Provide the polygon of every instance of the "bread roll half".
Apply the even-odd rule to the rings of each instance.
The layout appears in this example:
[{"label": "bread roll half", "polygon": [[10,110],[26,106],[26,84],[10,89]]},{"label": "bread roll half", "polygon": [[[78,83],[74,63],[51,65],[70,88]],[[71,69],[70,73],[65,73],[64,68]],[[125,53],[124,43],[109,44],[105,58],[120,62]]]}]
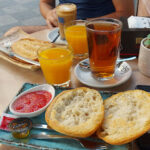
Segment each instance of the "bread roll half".
[{"label": "bread roll half", "polygon": [[21,39],[13,43],[11,47],[12,49],[12,51],[21,56],[32,60],[38,60],[37,51],[38,49],[42,47],[43,48],[55,47],[54,46],[53,44],[48,42],[49,41],[44,41],[36,39],[26,38],[22,38],[24,39]]},{"label": "bread roll half", "polygon": [[131,91],[122,92],[112,96],[104,101],[104,105],[105,111],[104,120],[101,127],[97,132],[98,137],[102,139],[106,142],[110,144],[117,145],[119,145],[127,143],[137,138],[145,133],[149,130],[150,130],[150,93],[140,90],[129,90]]},{"label": "bread roll half", "polygon": [[55,97],[49,106],[46,111],[45,118],[48,125],[55,130],[61,133],[74,137],[87,137],[94,133],[98,128],[101,124],[104,116],[104,110],[103,101],[101,96],[99,92],[93,89],[88,88],[84,87],[80,87],[82,88],[78,88],[70,90],[64,91]]}]

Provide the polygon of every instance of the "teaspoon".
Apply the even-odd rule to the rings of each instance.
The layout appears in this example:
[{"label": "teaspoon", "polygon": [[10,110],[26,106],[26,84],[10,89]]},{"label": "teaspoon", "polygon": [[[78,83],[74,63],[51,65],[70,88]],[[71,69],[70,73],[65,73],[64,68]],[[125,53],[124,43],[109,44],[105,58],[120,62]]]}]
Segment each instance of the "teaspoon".
[{"label": "teaspoon", "polygon": [[30,138],[37,139],[66,139],[70,140],[71,139],[76,141],[79,142],[82,147],[90,149],[98,149],[105,150],[109,149],[110,150],[111,145],[110,145],[99,140],[100,141],[93,141],[82,138],[77,138],[64,135],[55,135],[42,133],[40,134],[32,134],[31,133]]},{"label": "teaspoon", "polygon": [[[89,71],[90,70],[89,59],[86,59],[86,60],[79,62],[79,64],[80,68],[86,71]],[[134,57],[132,57],[120,59],[117,60],[117,67],[119,67],[120,66],[122,62],[127,61],[128,61],[136,59],[135,55]]]},{"label": "teaspoon", "polygon": [[71,139],[79,142],[82,147],[90,149],[96,149],[98,148],[102,150],[110,149],[111,145],[108,144],[102,141],[99,141],[101,140],[97,138],[96,137],[97,141],[93,141],[83,138],[78,138],[72,137],[65,135],[58,135],[50,134],[46,134],[43,132],[42,132],[39,134],[30,134],[31,127],[32,128],[49,129],[51,129],[45,124],[33,124],[31,120],[32,119],[26,118],[17,118],[10,122],[9,127],[10,130],[11,128],[12,135],[16,138],[26,138],[28,135],[30,138],[37,139],[69,139],[67,140]]}]

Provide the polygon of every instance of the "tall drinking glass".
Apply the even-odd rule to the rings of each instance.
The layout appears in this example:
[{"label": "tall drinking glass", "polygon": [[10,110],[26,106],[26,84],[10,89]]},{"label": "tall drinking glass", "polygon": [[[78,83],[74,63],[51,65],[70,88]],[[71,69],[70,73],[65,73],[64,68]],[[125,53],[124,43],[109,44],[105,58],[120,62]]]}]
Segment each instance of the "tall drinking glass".
[{"label": "tall drinking glass", "polygon": [[67,24],[69,24],[67,23],[76,19],[77,9],[76,5],[71,3],[64,3],[66,4],[61,4],[56,7],[56,13],[58,17],[58,21],[59,31],[61,39],[65,39],[64,29],[66,25]]},{"label": "tall drinking glass", "polygon": [[38,51],[38,57],[40,64],[42,70],[45,78],[47,82],[48,83],[56,86],[60,86],[65,87],[69,86],[71,75],[72,60],[73,58],[72,52],[69,48],[60,46],[60,47],[49,48],[45,49],[46,48],[40,48]]},{"label": "tall drinking glass", "polygon": [[88,41],[89,56],[90,66],[93,77],[99,80],[106,80],[111,79],[114,75],[116,65],[116,61],[118,56],[118,51],[119,53],[118,47],[120,42],[121,34],[122,23],[119,20],[110,18],[104,18],[102,19],[94,19],[86,22],[87,37]]},{"label": "tall drinking glass", "polygon": [[68,45],[70,45],[72,47],[74,55],[74,58],[78,58],[80,59],[87,58],[88,54],[88,50],[87,35],[86,31],[85,22],[84,20],[75,20],[73,21],[68,23],[68,25],[65,29],[65,36],[68,43]]}]

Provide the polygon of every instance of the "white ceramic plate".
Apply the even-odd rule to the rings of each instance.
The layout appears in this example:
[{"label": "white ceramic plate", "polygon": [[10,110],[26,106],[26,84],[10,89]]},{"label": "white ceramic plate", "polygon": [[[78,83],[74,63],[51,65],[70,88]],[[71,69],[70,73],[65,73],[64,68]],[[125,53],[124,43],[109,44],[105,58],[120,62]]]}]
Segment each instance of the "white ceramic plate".
[{"label": "white ceramic plate", "polygon": [[[123,62],[120,66],[119,68],[116,68],[114,77],[112,79],[104,81],[99,81],[94,78],[93,77],[90,70],[86,70],[81,68],[79,65],[80,64],[77,64],[74,70],[75,74],[75,75],[80,82],[84,84],[92,87],[103,88],[108,88],[112,87],[117,86],[124,83],[125,82],[131,77],[132,71],[131,67],[130,66],[127,62]],[[82,60],[85,61],[87,60]]]},{"label": "white ceramic plate", "polygon": [[[59,44],[67,44],[66,40],[61,40],[60,36],[58,36],[58,39],[57,36],[59,33],[59,28],[57,28],[59,27],[55,28],[49,32],[47,36],[48,36],[49,41],[52,42]],[[55,37],[56,39],[57,37],[56,41],[53,40],[55,40]]]},{"label": "white ceramic plate", "polygon": [[[13,98],[13,99],[9,105],[10,112],[17,116],[22,117],[34,117],[39,115],[46,110],[46,109],[53,99],[55,95],[55,91],[54,87],[48,84],[41,84],[43,85],[39,85],[32,88],[23,92],[17,96]],[[25,113],[18,112],[13,109],[13,103],[20,97],[28,93],[36,91],[41,91],[39,90],[44,90],[50,92],[52,95],[51,99],[49,99],[49,102],[43,107],[33,112]]]}]

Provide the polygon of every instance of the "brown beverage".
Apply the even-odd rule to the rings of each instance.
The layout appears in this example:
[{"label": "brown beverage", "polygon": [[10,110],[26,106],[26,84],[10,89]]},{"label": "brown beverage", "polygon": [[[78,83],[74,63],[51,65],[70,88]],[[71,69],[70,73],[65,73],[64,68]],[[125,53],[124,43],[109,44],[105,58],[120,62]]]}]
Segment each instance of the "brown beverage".
[{"label": "brown beverage", "polygon": [[86,23],[87,34],[89,50],[89,56],[91,71],[93,76],[97,79],[102,80],[106,80],[112,78],[114,74],[116,63],[116,62],[118,55],[118,47],[120,42],[121,32],[122,23],[118,20],[112,19],[96,19],[98,20],[93,20]]},{"label": "brown beverage", "polygon": [[58,17],[58,24],[60,33],[61,39],[65,39],[64,28],[65,27],[70,24],[68,23],[76,19],[77,11],[76,5],[71,3],[67,3],[65,4],[61,4],[56,7],[56,13]]}]

